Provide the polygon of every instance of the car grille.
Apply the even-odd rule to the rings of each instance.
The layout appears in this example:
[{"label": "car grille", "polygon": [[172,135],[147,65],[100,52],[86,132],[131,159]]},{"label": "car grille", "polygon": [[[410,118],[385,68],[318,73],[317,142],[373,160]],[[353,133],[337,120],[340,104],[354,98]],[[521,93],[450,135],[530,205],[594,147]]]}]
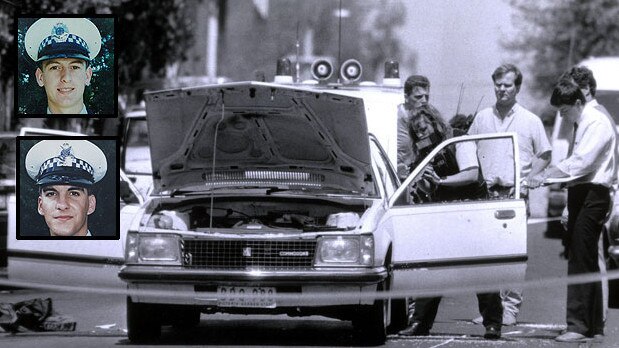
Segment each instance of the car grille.
[{"label": "car grille", "polygon": [[184,267],[190,268],[213,269],[305,269],[312,268],[316,244],[316,240],[273,241],[259,240],[184,240]]}]

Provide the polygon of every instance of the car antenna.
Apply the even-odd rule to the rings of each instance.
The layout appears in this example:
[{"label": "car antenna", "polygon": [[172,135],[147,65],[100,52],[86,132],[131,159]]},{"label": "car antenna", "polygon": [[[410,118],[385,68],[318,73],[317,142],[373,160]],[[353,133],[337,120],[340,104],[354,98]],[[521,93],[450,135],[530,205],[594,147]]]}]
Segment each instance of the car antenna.
[{"label": "car antenna", "polygon": [[484,95],[483,94],[479,101],[476,109],[473,115],[475,116],[477,113],[481,104],[482,100],[484,99]]},{"label": "car antenna", "polygon": [[219,125],[223,121],[225,112],[224,94],[223,89],[220,91],[221,95],[221,117],[218,121],[215,126],[212,162],[211,182],[210,203],[209,226],[209,233],[213,232],[212,231],[213,216],[214,196],[214,185],[215,171],[216,157],[217,141]]},{"label": "car antenna", "polygon": [[297,21],[296,34],[296,52],[295,77],[295,81],[297,84],[300,80],[300,76],[299,69],[300,71],[299,54],[300,47],[299,32],[299,21]]},{"label": "car antenna", "polygon": [[[341,32],[342,16],[342,0],[339,0],[338,25],[338,67],[341,67],[341,38],[342,30]],[[338,74],[337,81],[338,85],[339,84],[341,83],[340,78],[340,74]]]}]

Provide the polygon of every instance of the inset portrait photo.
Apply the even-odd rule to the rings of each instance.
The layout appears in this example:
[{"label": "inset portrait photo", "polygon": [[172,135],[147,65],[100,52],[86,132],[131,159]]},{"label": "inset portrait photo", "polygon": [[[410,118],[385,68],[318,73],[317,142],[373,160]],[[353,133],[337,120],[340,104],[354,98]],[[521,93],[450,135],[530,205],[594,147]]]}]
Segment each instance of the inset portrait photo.
[{"label": "inset portrait photo", "polygon": [[119,239],[119,199],[118,140],[110,137],[21,137],[17,138],[19,184],[16,191],[19,202],[17,206],[17,239],[46,239],[53,238],[78,239],[82,238],[99,239]]},{"label": "inset portrait photo", "polygon": [[17,25],[17,60],[18,64],[16,80],[15,107],[17,117],[49,117],[56,116],[85,117],[90,114],[99,117],[116,117],[117,109],[116,63],[114,50],[115,18],[110,15],[106,16],[100,15],[92,18],[72,17],[18,17],[16,21]]}]

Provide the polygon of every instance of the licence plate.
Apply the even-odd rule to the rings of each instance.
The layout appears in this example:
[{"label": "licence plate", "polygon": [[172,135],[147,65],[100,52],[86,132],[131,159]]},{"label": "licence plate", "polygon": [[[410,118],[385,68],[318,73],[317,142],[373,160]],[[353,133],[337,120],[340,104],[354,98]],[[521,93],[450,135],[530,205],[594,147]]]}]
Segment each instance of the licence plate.
[{"label": "licence plate", "polygon": [[276,308],[276,303],[275,298],[276,292],[276,288],[272,287],[248,287],[226,286],[217,286],[217,305],[221,307],[235,307],[258,308]]}]

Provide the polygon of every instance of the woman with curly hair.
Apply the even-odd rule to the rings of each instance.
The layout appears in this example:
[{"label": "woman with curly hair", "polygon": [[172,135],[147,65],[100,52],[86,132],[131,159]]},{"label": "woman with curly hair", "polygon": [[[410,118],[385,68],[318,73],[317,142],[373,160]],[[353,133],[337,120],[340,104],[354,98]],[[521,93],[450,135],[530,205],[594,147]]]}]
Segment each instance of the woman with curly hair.
[{"label": "woman with curly hair", "polygon": [[[423,194],[417,199],[423,201],[442,201],[476,199],[482,199],[487,197],[487,192],[477,158],[475,142],[467,141],[448,146],[435,155],[429,165],[425,168],[423,177],[426,181],[426,185],[420,184]],[[415,168],[437,145],[453,136],[454,131],[450,125],[444,122],[438,114],[428,107],[422,107],[410,114],[409,127],[409,132],[412,142],[413,152],[418,160],[410,168]],[[458,134],[462,134],[458,129]]]},{"label": "woman with curly hair", "polygon": [[[477,149],[474,141],[462,141],[444,148],[433,157],[424,170],[422,177],[415,185],[422,187],[422,182],[430,183],[432,187],[429,193],[425,191],[428,201],[443,201],[487,198],[488,194],[486,186],[482,176],[477,156]],[[443,141],[452,137],[453,129],[428,108],[422,107],[411,114],[409,130],[412,141],[413,150],[420,162]],[[404,336],[411,336],[428,335],[435,319],[441,299],[439,295],[438,297],[420,298],[415,299],[415,308],[410,326],[398,333]],[[484,337],[488,339],[498,339],[501,335],[501,323],[503,310],[499,293],[477,293],[479,307],[486,330]]]}]

